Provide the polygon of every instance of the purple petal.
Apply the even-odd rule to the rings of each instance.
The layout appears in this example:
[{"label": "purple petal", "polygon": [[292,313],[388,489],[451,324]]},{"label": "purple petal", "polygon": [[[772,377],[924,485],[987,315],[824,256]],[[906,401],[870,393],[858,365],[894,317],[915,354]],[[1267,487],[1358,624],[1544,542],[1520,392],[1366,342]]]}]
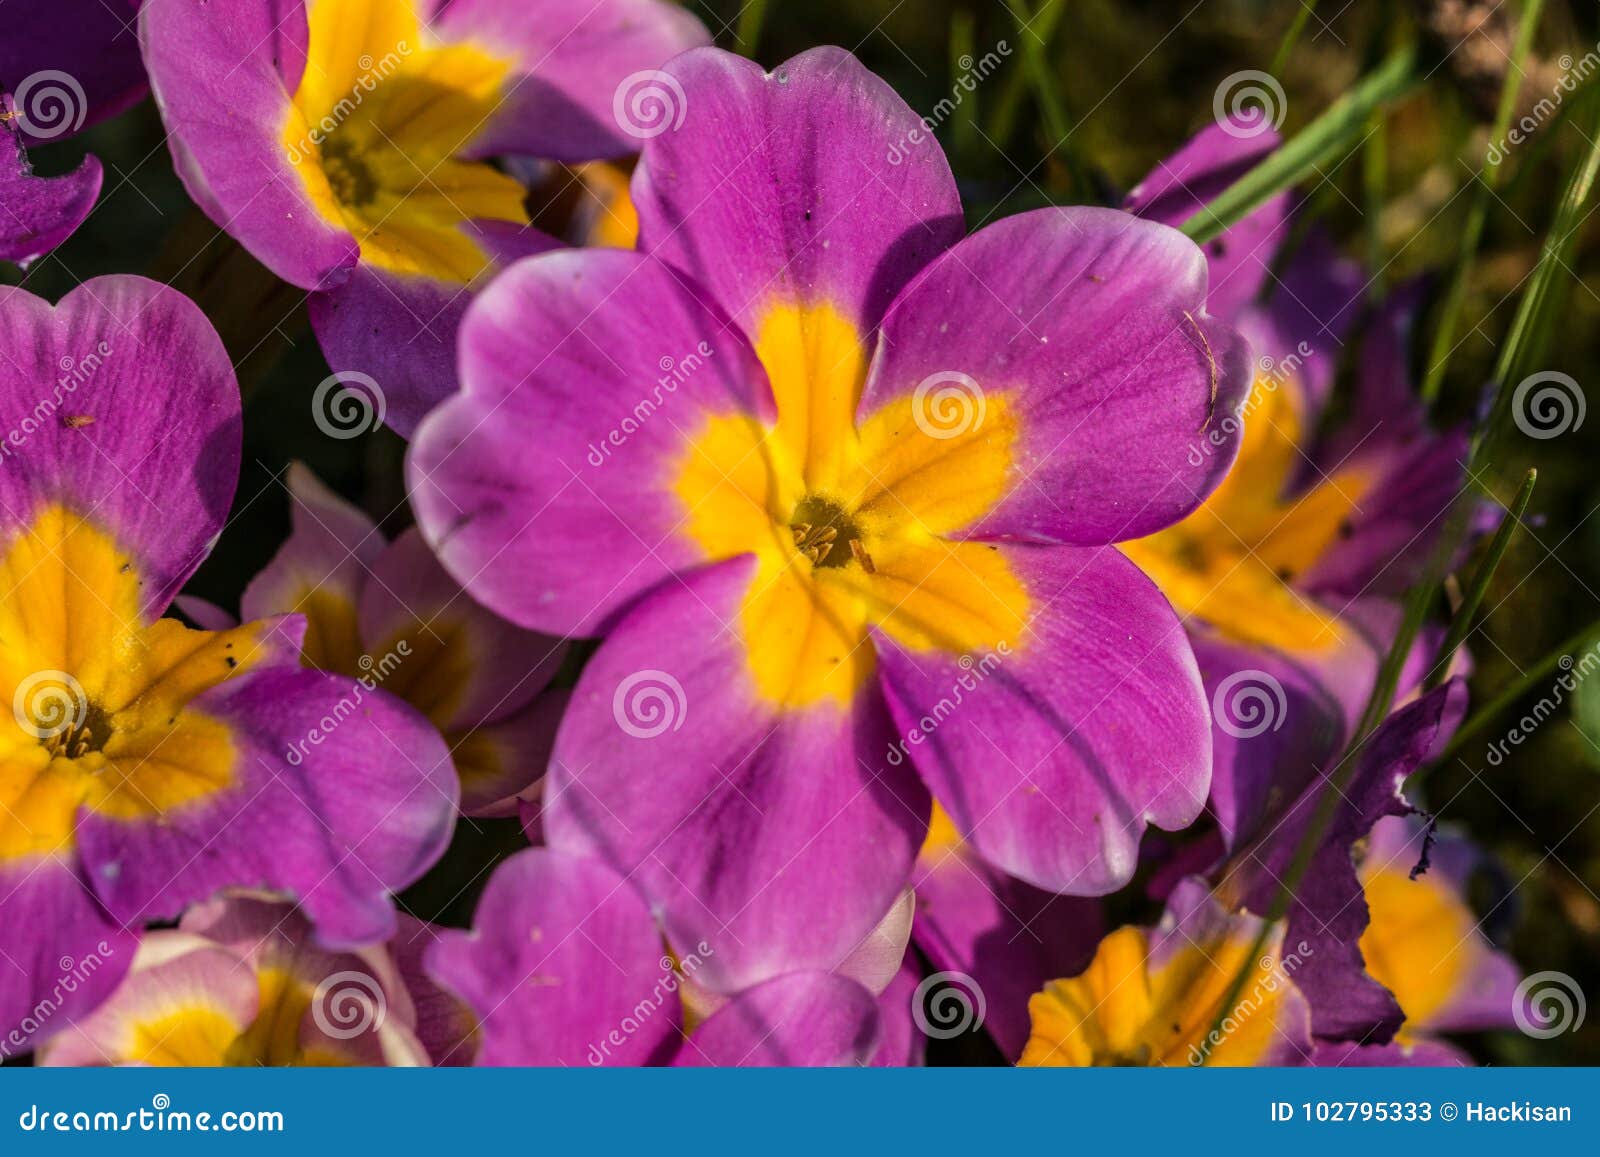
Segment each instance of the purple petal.
[{"label": "purple petal", "polygon": [[1191,824],[1203,807],[1211,775],[1210,722],[1195,660],[1177,618],[1152,583],[1116,550],[1017,546],[998,548],[1027,587],[1033,614],[1019,641],[979,655],[910,650],[881,632],[876,636],[883,684],[906,754],[978,854],[995,867],[1044,889],[1076,895],[1102,895],[1124,885],[1133,873],[1140,839],[1148,823],[1173,830]]},{"label": "purple petal", "polygon": [[532,848],[499,865],[479,901],[471,933],[443,931],[424,959],[430,975],[468,1004],[479,1020],[481,1044],[477,1065],[636,1065],[660,1060],[678,1036],[681,1019],[676,977],[646,906],[625,882],[597,862]]},{"label": "purple petal", "polygon": [[[22,91],[31,78],[31,118],[40,126],[31,136],[37,140],[62,140],[121,112],[141,99],[147,90],[136,25],[140,0],[8,0],[5,9],[5,35],[0,40],[0,79]],[[70,84],[55,74],[65,74]]]},{"label": "purple petal", "polygon": [[586,667],[567,712],[546,785],[543,821],[552,848],[598,856],[635,883],[659,911],[671,944],[707,943],[711,949],[696,981],[728,994],[786,971],[835,968],[866,939],[905,888],[931,805],[909,767],[873,771],[894,738],[887,712],[870,682],[847,710],[827,704],[783,712],[757,697],[738,632],[728,630],[754,573],[748,556],[699,572],[644,599],[617,627]]},{"label": "purple petal", "polygon": [[27,526],[42,505],[59,502],[95,520],[135,557],[144,586],[144,610],[157,617],[207,554],[224,523],[239,475],[240,407],[236,377],[222,343],[200,310],[179,292],[139,277],[113,276],[86,281],[53,307],[19,288],[0,288],[0,427],[8,431],[0,483],[0,538]]},{"label": "purple petal", "polygon": [[34,177],[16,122],[10,118],[13,111],[12,97],[0,93],[0,259],[24,266],[64,242],[92,211],[101,187],[102,171],[98,159],[88,156],[73,173],[53,178]]},{"label": "purple petal", "polygon": [[797,972],[775,978],[744,992],[723,1006],[689,1037],[675,1063],[685,1067],[829,1067],[870,1065],[879,1046],[881,1029],[877,1003],[872,994],[855,982],[826,972]]},{"label": "purple petal", "polygon": [[1223,415],[1236,413],[1252,382],[1248,347],[1232,329],[1205,314],[1206,268],[1200,249],[1176,231],[1110,209],[1044,209],[1007,218],[971,236],[940,259],[896,301],[887,318],[859,412],[864,415],[907,395],[937,424],[941,390],[961,390],[974,431],[988,421],[997,432],[1014,425],[1007,497],[968,534],[1096,545],[1149,534],[1190,514],[1224,475],[1238,449],[1238,430],[1222,426]]}]

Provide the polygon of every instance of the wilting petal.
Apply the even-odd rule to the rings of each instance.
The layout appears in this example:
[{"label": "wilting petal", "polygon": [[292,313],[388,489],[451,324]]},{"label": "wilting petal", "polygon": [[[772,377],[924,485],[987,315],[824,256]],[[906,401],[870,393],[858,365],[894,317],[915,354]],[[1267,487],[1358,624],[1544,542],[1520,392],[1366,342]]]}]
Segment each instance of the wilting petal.
[{"label": "wilting petal", "polygon": [[[682,127],[648,140],[632,186],[640,223],[640,248],[670,263],[710,290],[723,310],[754,339],[770,307],[827,301],[861,334],[870,333],[897,292],[932,258],[959,240],[965,229],[957,190],[946,159],[918,117],[888,85],[840,48],[808,50],[768,74],[749,60],[710,48],[683,54],[661,70],[684,94]],[[895,164],[890,154],[914,135],[924,140]]]},{"label": "wilting petal", "polygon": [[[692,441],[716,422],[753,444],[744,471],[728,488],[768,487],[756,418],[771,420],[772,404],[763,374],[747,342],[683,286],[683,279],[653,259],[622,251],[569,251],[529,259],[500,277],[475,303],[462,327],[461,368],[466,391],[432,414],[419,431],[408,465],[418,521],[445,566],[475,597],[515,623],[556,634],[597,634],[632,600],[678,569],[705,560],[705,553],[683,529],[693,513],[671,486],[690,456]],[[700,515],[711,519],[732,506],[743,490]],[[527,451],[529,433],[537,431],[541,449],[534,455]]]},{"label": "wilting petal", "polygon": [[[159,824],[144,818],[85,812],[76,832],[92,884],[109,910],[123,920],[169,918],[223,886],[256,885],[293,895],[317,926],[321,942],[332,947],[387,940],[395,931],[395,914],[389,895],[414,882],[445,849],[454,823],[458,788],[446,749],[433,728],[401,702],[349,680],[310,671],[275,669],[225,683],[193,700],[194,711],[221,723],[233,752],[227,784],[189,806],[166,812]],[[200,753],[176,753],[162,764],[177,767]]]},{"label": "wilting petal", "polygon": [[597,862],[534,848],[505,861],[496,870],[480,900],[471,933],[445,931],[426,955],[426,968],[436,980],[467,1003],[480,1021],[481,1046],[476,1063],[485,1066],[610,1064],[635,1065],[659,1059],[677,1036],[681,1020],[676,978],[648,909],[626,882]]},{"label": "wilting petal", "polygon": [[1044,209],[1007,218],[966,239],[938,261],[894,303],[859,411],[865,416],[897,399],[909,399],[918,425],[1010,442],[1005,498],[966,533],[1096,545],[1152,533],[1191,513],[1224,475],[1238,449],[1237,427],[1222,420],[1237,411],[1251,383],[1248,347],[1232,328],[1205,313],[1207,266],[1199,248],[1176,231],[1110,209]]},{"label": "wilting petal", "polygon": [[[102,176],[99,160],[89,155],[73,173],[53,178],[34,177],[23,144],[22,135],[9,115],[13,110],[11,97],[0,93],[0,260],[25,265],[64,242],[91,212],[100,191]],[[0,72],[0,76],[11,77],[12,73]]]},{"label": "wilting petal", "polygon": [[[1395,712],[1369,739],[1289,910],[1287,942],[1310,945],[1295,979],[1311,1003],[1317,1037],[1385,1043],[1399,1027],[1402,1013],[1393,996],[1367,974],[1359,944],[1368,924],[1368,913],[1351,851],[1381,817],[1407,814],[1414,810],[1399,792],[1404,780],[1438,748],[1456,726],[1465,708],[1465,686],[1454,680]],[[1245,866],[1222,884],[1255,911],[1267,911],[1310,823],[1334,768],[1327,768],[1268,829],[1266,835],[1237,860]]]},{"label": "wilting petal", "polygon": [[1116,550],[1009,546],[999,549],[1025,584],[1036,612],[1016,643],[961,657],[936,650],[913,650],[882,634],[876,636],[884,690],[902,737],[897,749],[909,758],[975,851],[995,867],[1048,890],[1078,895],[1101,895],[1125,884],[1134,870],[1140,838],[1148,824],[1176,830],[1194,821],[1203,806],[1211,775],[1209,721],[1198,672],[1182,627],[1154,586]]},{"label": "wilting petal", "polygon": [[788,712],[759,697],[738,634],[729,630],[754,570],[749,560],[733,560],[665,588],[644,600],[620,623],[585,669],[566,715],[545,789],[544,833],[553,848],[598,856],[635,882],[660,912],[669,942],[711,946],[695,980],[722,993],[733,993],[788,970],[835,967],[863,943],[906,886],[929,809],[927,794],[908,767],[878,769],[895,736],[875,687],[867,684],[847,710],[830,703]]},{"label": "wilting petal", "polygon": [[[1199,212],[1233,183],[1278,148],[1282,138],[1266,124],[1255,125],[1230,117],[1227,124],[1209,124],[1169,157],[1163,160],[1127,195],[1122,208],[1141,217],[1177,228]],[[1287,190],[1270,199],[1204,246],[1211,271],[1207,310],[1217,317],[1231,318],[1260,292],[1287,229],[1291,195]]]},{"label": "wilting petal", "polygon": [[[694,16],[670,0],[541,0],[536,7],[507,0],[455,0],[441,4],[429,30],[443,42],[469,42],[513,61],[506,95],[486,127],[472,138],[472,155],[522,154],[567,161],[619,156],[636,150],[641,137],[659,123],[649,110],[627,105],[619,93],[636,94],[639,87],[657,83],[650,77],[639,78],[628,89],[620,89],[625,79],[655,70],[679,53],[709,41],[706,29]],[[668,91],[665,123],[671,123],[679,106]]]},{"label": "wilting petal", "polygon": [[5,468],[0,471],[0,539],[30,525],[45,503],[61,503],[106,529],[135,560],[142,583],[141,606],[147,615],[159,615],[208,552],[225,519],[239,474],[240,406],[235,374],[221,342],[196,305],[174,290],[138,277],[93,278],[68,294],[54,308],[20,288],[0,288],[0,428],[6,429]]},{"label": "wilting petal", "polygon": [[852,980],[821,972],[795,972],[775,978],[743,992],[716,1012],[687,1039],[675,1063],[685,1066],[756,1067],[820,1067],[869,1065],[879,1046],[882,1028],[874,995]]}]

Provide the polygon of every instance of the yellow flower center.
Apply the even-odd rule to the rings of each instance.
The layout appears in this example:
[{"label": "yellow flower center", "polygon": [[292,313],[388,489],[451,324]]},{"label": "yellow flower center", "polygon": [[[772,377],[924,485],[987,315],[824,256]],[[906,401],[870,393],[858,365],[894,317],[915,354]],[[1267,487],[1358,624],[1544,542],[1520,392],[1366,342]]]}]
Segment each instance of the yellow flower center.
[{"label": "yellow flower center", "polygon": [[282,142],[320,216],[358,238],[362,260],[395,272],[466,283],[485,271],[489,258],[462,226],[472,218],[528,223],[522,186],[486,163],[457,158],[496,112],[512,63],[471,44],[432,45],[409,0],[315,0],[308,8],[309,35],[306,68],[283,127]]},{"label": "yellow flower center", "polygon": [[325,1047],[305,1048],[301,1042],[302,1029],[313,1003],[316,988],[283,968],[267,967],[258,971],[259,1005],[254,1021],[241,1027],[227,1010],[208,1003],[189,1001],[131,1023],[126,1030],[117,1061],[159,1067],[329,1067],[349,1065],[352,1061]]},{"label": "yellow flower center", "polygon": [[1382,867],[1364,873],[1363,887],[1371,918],[1359,944],[1369,974],[1392,992],[1407,1018],[1400,1035],[1404,1040],[1427,1027],[1432,1017],[1457,993],[1469,961],[1478,948],[1475,916],[1467,905],[1435,875],[1424,875],[1412,880],[1405,869]]},{"label": "yellow flower center", "polygon": [[156,818],[228,787],[234,780],[235,750],[227,727],[188,705],[203,691],[248,668],[264,654],[256,626],[215,633],[191,630],[171,618],[147,622],[140,608],[140,578],[130,557],[90,521],[61,507],[49,507],[0,554],[0,691],[11,710],[0,709],[0,861],[70,849],[80,806],[119,819]]},{"label": "yellow flower center", "polygon": [[778,413],[773,426],[739,414],[709,416],[672,469],[667,483],[682,502],[683,530],[712,560],[753,553],[759,563],[738,618],[754,686],[767,702],[790,708],[849,703],[876,666],[869,632],[877,627],[908,648],[964,654],[1020,647],[1031,602],[1025,586],[996,547],[954,537],[995,507],[1011,487],[1017,425],[1002,388],[986,388],[981,406],[955,427],[929,411],[926,400],[904,395],[856,421],[868,360],[862,336],[830,302],[772,307],[757,328],[756,351],[770,379]]},{"label": "yellow flower center", "polygon": [[1302,448],[1302,422],[1292,384],[1259,378],[1246,405],[1239,456],[1232,470],[1204,504],[1184,521],[1143,539],[1123,544],[1122,550],[1154,580],[1182,614],[1201,619],[1238,642],[1296,652],[1327,652],[1344,638],[1336,616],[1299,593],[1291,584],[1313,567],[1345,532],[1373,480],[1359,467],[1343,468],[1292,499],[1286,494],[1307,459]]}]

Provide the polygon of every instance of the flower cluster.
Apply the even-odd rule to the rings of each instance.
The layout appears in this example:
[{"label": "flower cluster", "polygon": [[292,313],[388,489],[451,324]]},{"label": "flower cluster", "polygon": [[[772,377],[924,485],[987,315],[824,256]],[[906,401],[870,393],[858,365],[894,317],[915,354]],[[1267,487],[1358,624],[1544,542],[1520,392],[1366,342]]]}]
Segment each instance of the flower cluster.
[{"label": "flower cluster", "polygon": [[[92,13],[73,34],[30,14],[0,56],[0,74],[76,69],[80,129],[152,96],[182,188],[230,246],[300,293],[332,383],[367,382],[389,431],[341,460],[310,429],[281,471],[245,453],[261,395],[213,323],[211,301],[126,272],[91,278],[53,304],[25,288],[0,288],[0,664],[0,926],[0,1055],[53,1065],[913,1065],[936,1043],[982,1027],[992,1054],[1022,1065],[1464,1064],[1474,1055],[1451,1036],[1521,1023],[1520,971],[1481,928],[1468,885],[1493,865],[1464,835],[1438,830],[1406,783],[1450,742],[1465,712],[1467,659],[1402,601],[1438,564],[1453,569],[1497,519],[1463,499],[1473,434],[1435,422],[1416,389],[1410,340],[1426,286],[1374,284],[1282,185],[1199,245],[1181,228],[1279,151],[1277,132],[1227,118],[1187,142],[1119,201],[969,216],[937,129],[848,51],[815,47],[770,70],[718,48],[687,9],[661,0],[143,0],[135,40]],[[25,266],[69,241],[100,197],[100,162],[41,178],[29,155],[51,137],[7,95],[0,124],[0,259]],[[288,524],[272,542],[242,530],[258,503]],[[955,104],[1008,62],[1003,40]],[[232,585],[214,575],[244,558],[254,578]]]}]

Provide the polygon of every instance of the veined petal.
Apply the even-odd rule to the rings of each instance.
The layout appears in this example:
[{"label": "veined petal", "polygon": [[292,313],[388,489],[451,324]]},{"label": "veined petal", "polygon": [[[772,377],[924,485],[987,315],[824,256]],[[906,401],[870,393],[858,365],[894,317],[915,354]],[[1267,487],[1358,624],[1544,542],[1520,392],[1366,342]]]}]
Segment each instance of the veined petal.
[{"label": "veined petal", "polygon": [[[0,259],[24,266],[66,240],[91,212],[101,188],[102,172],[98,159],[87,156],[74,172],[55,178],[34,177],[23,144],[22,135],[12,117],[14,109],[11,95],[0,92]],[[0,76],[26,75],[0,72]],[[10,31],[8,43],[16,33]]]},{"label": "veined petal", "polygon": [[796,972],[775,978],[739,994],[710,1017],[686,1041],[675,1063],[688,1067],[828,1067],[868,1065],[878,1050],[882,1029],[875,996],[855,981],[824,972]]}]

